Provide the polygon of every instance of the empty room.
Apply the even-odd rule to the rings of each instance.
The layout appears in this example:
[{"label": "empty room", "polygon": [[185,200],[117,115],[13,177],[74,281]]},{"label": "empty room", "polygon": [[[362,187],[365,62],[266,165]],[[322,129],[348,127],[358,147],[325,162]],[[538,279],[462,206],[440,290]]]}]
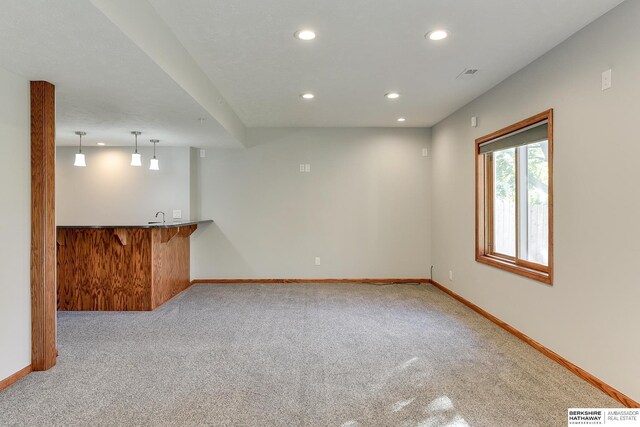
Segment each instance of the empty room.
[{"label": "empty room", "polygon": [[0,426],[398,426],[403,427],[640,426],[640,191],[640,131],[640,0],[347,0],[0,0],[0,200],[4,203],[0,250]]}]

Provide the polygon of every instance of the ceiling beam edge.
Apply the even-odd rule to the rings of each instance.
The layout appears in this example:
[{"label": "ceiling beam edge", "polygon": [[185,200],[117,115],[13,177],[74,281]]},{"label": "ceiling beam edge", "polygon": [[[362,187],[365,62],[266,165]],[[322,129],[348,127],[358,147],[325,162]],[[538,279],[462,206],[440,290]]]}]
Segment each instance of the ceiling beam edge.
[{"label": "ceiling beam edge", "polygon": [[145,0],[91,0],[95,7],[99,10],[197,102],[237,141],[239,145],[244,146],[246,135],[246,128],[244,124],[193,58],[180,42],[163,19],[159,16],[154,7]]}]

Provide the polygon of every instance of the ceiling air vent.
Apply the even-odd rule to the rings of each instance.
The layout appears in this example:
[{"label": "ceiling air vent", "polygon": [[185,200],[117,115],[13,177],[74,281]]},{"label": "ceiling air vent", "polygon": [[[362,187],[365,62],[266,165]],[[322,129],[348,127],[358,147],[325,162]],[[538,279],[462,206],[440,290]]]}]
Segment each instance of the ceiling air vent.
[{"label": "ceiling air vent", "polygon": [[478,71],[478,69],[476,68],[466,68],[455,78],[460,79],[469,79],[475,75]]}]

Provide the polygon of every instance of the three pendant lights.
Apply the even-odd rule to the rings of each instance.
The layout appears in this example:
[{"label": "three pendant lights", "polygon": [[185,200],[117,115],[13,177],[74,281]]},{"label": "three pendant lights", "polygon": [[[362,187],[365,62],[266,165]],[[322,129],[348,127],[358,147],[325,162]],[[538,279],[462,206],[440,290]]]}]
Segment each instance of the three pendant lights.
[{"label": "three pendant lights", "polygon": [[[79,136],[79,150],[75,157],[74,166],[82,167],[86,167],[85,156],[82,152],[82,138],[87,132],[77,131],[74,133]],[[131,166],[142,166],[141,154],[138,153],[138,136],[142,133],[138,131],[132,131],[131,133],[135,138],[135,149],[131,157]],[[159,162],[156,156],[156,144],[160,142],[158,139],[151,139],[150,141],[153,145],[153,157],[150,161],[150,170],[159,170]]]}]

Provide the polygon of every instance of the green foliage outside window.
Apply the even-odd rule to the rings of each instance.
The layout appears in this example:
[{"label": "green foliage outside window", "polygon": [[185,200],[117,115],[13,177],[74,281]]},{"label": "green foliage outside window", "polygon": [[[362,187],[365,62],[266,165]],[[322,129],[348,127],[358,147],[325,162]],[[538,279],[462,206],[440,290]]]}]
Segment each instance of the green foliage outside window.
[{"label": "green foliage outside window", "polygon": [[[548,197],[548,179],[549,175],[548,166],[548,141],[541,142],[527,145],[519,148],[522,155],[526,153],[527,157],[527,189],[529,205],[542,205],[547,203]],[[516,147],[494,152],[494,160],[495,186],[496,198],[504,201],[515,202],[516,177],[515,172],[515,167]]]}]

